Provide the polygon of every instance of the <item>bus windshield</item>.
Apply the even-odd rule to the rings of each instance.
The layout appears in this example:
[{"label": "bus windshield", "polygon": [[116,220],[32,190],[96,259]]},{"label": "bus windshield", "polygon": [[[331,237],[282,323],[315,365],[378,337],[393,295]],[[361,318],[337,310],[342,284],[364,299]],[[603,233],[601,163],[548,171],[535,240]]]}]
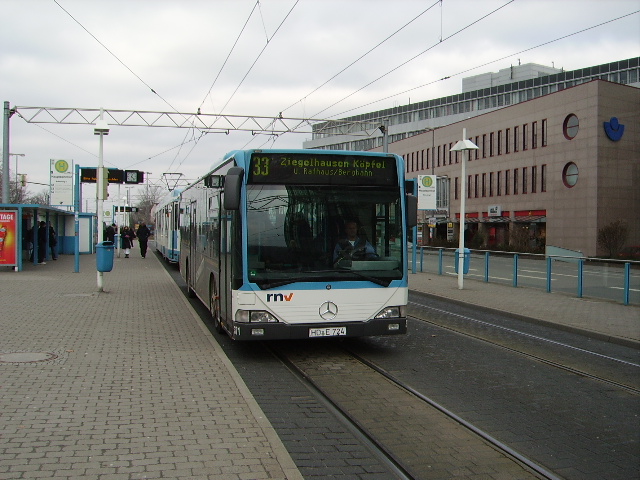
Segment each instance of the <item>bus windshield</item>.
[{"label": "bus windshield", "polygon": [[399,188],[395,186],[335,186],[247,184],[247,279],[262,289],[274,288],[288,283],[312,281],[344,281],[367,280],[387,287],[392,280],[401,279],[403,274],[402,219]]}]

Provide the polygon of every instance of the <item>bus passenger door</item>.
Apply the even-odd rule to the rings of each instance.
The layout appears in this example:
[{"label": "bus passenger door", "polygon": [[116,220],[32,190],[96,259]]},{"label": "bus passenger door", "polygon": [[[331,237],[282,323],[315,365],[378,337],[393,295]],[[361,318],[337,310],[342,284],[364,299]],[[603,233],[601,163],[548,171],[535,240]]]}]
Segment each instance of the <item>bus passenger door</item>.
[{"label": "bus passenger door", "polygon": [[192,201],[190,205],[189,214],[190,221],[189,238],[188,266],[187,273],[187,279],[186,279],[188,288],[195,288],[196,283],[197,255],[198,232],[197,201]]},{"label": "bus passenger door", "polygon": [[232,287],[231,283],[232,275],[232,213],[221,209],[220,222],[220,240],[219,247],[220,260],[219,289],[221,316],[223,321],[227,319],[231,320],[232,311]]}]

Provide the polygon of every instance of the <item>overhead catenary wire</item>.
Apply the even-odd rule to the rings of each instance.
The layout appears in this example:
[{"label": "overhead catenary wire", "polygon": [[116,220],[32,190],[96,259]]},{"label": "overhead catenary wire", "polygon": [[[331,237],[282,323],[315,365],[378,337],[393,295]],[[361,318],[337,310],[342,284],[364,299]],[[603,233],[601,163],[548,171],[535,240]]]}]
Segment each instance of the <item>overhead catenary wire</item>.
[{"label": "overhead catenary wire", "polygon": [[260,51],[255,59],[234,90],[224,105],[221,109],[219,113],[222,113],[229,104],[237,92],[251,72],[275,36],[279,31],[293,11],[298,4],[300,0],[295,0],[295,2],[283,19],[274,32],[271,37],[269,37],[266,43]]},{"label": "overhead catenary wire", "polygon": [[[210,95],[212,90],[226,65],[234,51],[250,20],[255,10],[259,5],[259,0],[257,0],[247,18],[235,41],[232,46],[219,70],[210,87],[208,91],[198,108],[199,111],[204,104],[206,100]],[[266,33],[266,26],[265,28],[265,35]]]},{"label": "overhead catenary wire", "polygon": [[368,50],[355,60],[350,63],[328,79],[296,102],[281,110],[281,112],[285,112],[296,105],[306,100],[310,96],[325,86],[340,75],[370,54],[403,30],[443,0],[436,0],[436,2],[431,5],[402,26],[389,35],[384,39]]},{"label": "overhead catenary wire", "polygon": [[346,96],[313,115],[312,117],[318,117],[324,112],[354,95],[375,83],[404,66],[415,60],[431,50],[464,31],[499,11],[514,2],[516,0],[509,0],[509,1],[488,13],[461,28],[452,34],[442,39],[428,48],[410,58],[383,74]]},{"label": "overhead catenary wire", "polygon": [[[384,99],[380,99],[376,101],[360,105],[359,106],[347,111],[339,114],[334,115],[331,117],[335,117],[351,111],[354,110],[361,108],[386,99],[405,94],[407,92],[415,90],[440,81],[444,81],[444,79],[450,78],[454,76],[460,75],[463,73],[465,73],[481,67],[503,59],[508,57],[526,52],[535,48],[539,48],[540,47],[569,37],[577,34],[597,27],[606,24],[633,14],[638,13],[637,11],[631,13],[599,24],[579,31],[571,34],[565,35],[556,39],[534,46],[536,47],[531,47],[527,49],[522,50],[519,52],[508,55],[509,56],[502,57],[499,59],[494,60],[490,62],[487,62],[472,68],[462,71],[464,72],[459,72],[455,74],[449,75],[443,78],[415,87],[411,89],[400,92],[391,96],[385,97]],[[185,142],[186,138],[186,136],[185,135],[185,139],[180,145],[180,146],[173,148],[178,148],[182,147],[185,143],[194,143],[197,144],[198,142],[202,137],[202,134],[200,137],[192,139],[187,142]],[[152,90],[150,86],[139,77],[130,68],[126,67],[126,65],[118,59],[120,62],[146,86],[150,88]],[[275,136],[270,136],[266,141],[265,143],[272,142],[274,142],[281,137],[273,135]],[[244,80],[251,70],[249,70],[243,79],[244,82]],[[323,112],[329,108],[330,108],[335,105],[335,104],[321,111]],[[365,88],[373,82],[372,82],[361,88]],[[147,160],[145,158],[145,160],[136,163],[141,163]],[[182,160],[181,165],[186,159],[186,158]],[[398,66],[396,69],[401,67],[402,65]],[[58,1],[54,0],[57,5]],[[242,83],[242,81],[238,87],[239,88]],[[193,148],[191,148],[190,151],[193,151]],[[468,26],[464,28],[468,28],[470,26]],[[255,64],[257,62],[254,62],[254,66]],[[347,98],[349,97],[345,97],[345,99]],[[476,22],[479,21],[478,19]],[[411,61],[412,59],[408,60]],[[253,68],[253,64],[252,67],[250,68]],[[458,33],[460,32],[455,32]],[[446,37],[449,38],[451,37]],[[432,48],[434,47],[429,47]],[[264,52],[264,47],[263,50]],[[359,91],[362,89],[358,90]],[[148,157],[151,158],[153,157]]]},{"label": "overhead catenary wire", "polygon": [[[115,59],[133,75],[155,95],[160,99],[173,111],[179,114],[180,113],[172,104],[159,94],[144,80],[125,63],[101,41],[78,20],[66,9],[60,4],[58,0],[52,0],[63,11],[76,23]],[[194,124],[192,128],[197,128]]]},{"label": "overhead catenary wire", "polygon": [[53,0],[53,2],[71,18],[75,22],[102,47],[114,58],[133,75],[155,95],[159,98],[174,111],[179,112],[166,99],[159,94],[146,82],[126,64],[113,52],[66,9],[60,4],[58,0]]},{"label": "overhead catenary wire", "polygon": [[360,109],[398,96],[403,95],[427,86],[453,78],[487,66],[492,64],[550,44],[585,32],[639,13],[640,9],[635,11],[574,32],[539,44],[492,60],[446,76],[407,90],[379,99],[330,116],[327,118],[333,118],[342,116],[354,110]]}]

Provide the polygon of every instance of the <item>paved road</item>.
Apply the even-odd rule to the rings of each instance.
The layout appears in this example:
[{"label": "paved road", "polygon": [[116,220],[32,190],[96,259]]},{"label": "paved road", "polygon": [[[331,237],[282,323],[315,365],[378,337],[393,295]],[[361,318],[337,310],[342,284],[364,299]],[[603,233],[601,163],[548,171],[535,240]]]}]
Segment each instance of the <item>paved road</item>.
[{"label": "paved road", "polygon": [[[42,266],[26,265],[24,272],[0,269],[0,368],[3,392],[0,398],[2,441],[0,448],[0,479],[146,479],[161,478],[216,479],[303,478],[290,456],[232,364],[201,323],[175,283],[153,255],[143,260],[135,250],[131,258],[116,258],[114,271],[104,274],[105,292],[96,292],[95,257],[82,255],[80,273],[73,273],[73,256],[63,256]],[[640,308],[608,302],[594,301],[529,289],[467,281],[464,290],[458,290],[456,277],[414,273],[409,280],[411,289],[486,308],[497,309],[636,347],[640,346]]]}]

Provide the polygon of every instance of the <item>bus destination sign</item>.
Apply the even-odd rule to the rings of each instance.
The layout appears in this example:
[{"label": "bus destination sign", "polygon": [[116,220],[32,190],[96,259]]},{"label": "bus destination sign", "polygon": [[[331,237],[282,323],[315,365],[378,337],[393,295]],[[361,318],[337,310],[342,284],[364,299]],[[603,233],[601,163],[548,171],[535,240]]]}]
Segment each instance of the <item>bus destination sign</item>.
[{"label": "bus destination sign", "polygon": [[251,157],[249,183],[256,184],[289,184],[350,185],[367,185],[384,186],[397,185],[397,173],[395,157],[391,156],[387,157],[334,154],[324,154],[280,152],[254,152]]}]

